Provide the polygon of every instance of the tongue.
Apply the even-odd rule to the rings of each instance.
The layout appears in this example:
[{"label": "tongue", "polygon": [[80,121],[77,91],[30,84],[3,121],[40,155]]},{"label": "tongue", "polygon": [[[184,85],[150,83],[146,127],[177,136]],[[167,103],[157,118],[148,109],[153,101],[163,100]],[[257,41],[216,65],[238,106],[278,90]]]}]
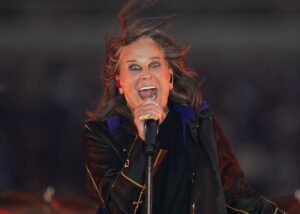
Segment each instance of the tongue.
[{"label": "tongue", "polygon": [[147,89],[145,90],[139,91],[139,96],[140,94],[141,99],[151,99],[155,98],[157,93],[157,89]]}]

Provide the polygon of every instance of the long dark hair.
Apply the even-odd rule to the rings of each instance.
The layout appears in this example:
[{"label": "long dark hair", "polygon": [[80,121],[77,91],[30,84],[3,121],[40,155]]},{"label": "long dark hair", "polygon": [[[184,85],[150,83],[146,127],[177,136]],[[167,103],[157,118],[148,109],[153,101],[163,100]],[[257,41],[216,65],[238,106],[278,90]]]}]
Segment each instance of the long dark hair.
[{"label": "long dark hair", "polygon": [[96,111],[90,115],[89,119],[104,119],[117,113],[122,115],[126,118],[130,120],[132,116],[126,104],[125,96],[119,94],[115,78],[119,71],[118,63],[120,54],[120,50],[122,47],[130,44],[143,36],[146,36],[154,40],[164,52],[166,59],[173,70],[173,77],[174,85],[169,96],[169,101],[193,107],[197,112],[198,110],[202,99],[197,78],[197,74],[188,67],[185,60],[189,47],[180,46],[165,32],[169,21],[170,17],[141,17],[142,12],[143,12],[157,1],[150,0],[143,1],[137,0],[128,0],[121,9],[118,16],[119,20],[121,34],[113,37],[107,41],[106,48],[106,55],[105,66],[102,78],[103,94],[101,98],[100,103]]}]

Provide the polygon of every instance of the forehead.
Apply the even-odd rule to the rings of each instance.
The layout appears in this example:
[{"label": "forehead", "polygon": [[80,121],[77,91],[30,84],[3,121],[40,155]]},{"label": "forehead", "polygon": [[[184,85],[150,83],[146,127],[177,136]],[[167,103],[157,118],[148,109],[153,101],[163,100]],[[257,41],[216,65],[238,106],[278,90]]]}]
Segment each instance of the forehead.
[{"label": "forehead", "polygon": [[155,41],[148,37],[142,37],[130,44],[123,47],[122,48],[120,54],[120,61],[123,62],[129,60],[140,60],[147,59],[155,57],[159,57],[164,58],[164,53],[157,43]]}]

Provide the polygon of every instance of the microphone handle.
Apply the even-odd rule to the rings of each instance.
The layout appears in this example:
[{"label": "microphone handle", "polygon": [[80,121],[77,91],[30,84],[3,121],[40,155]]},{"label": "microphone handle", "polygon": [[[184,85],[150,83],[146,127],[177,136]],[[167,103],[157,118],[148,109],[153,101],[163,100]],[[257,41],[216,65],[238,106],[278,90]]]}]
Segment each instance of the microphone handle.
[{"label": "microphone handle", "polygon": [[145,154],[148,155],[153,155],[155,150],[156,141],[156,137],[158,130],[158,120],[154,120],[150,119],[145,121]]}]

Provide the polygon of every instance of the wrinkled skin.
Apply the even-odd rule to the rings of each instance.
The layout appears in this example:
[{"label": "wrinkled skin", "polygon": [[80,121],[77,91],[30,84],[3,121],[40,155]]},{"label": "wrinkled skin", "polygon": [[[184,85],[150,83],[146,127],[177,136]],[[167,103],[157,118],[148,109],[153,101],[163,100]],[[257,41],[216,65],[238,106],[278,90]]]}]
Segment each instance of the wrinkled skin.
[{"label": "wrinkled skin", "polygon": [[[167,112],[166,108],[169,94],[173,87],[173,81],[169,81],[173,72],[165,58],[165,54],[155,41],[148,37],[142,37],[134,42],[121,48],[119,60],[119,73],[116,77],[116,80],[120,82],[119,92],[124,95],[128,105],[134,118],[134,122],[140,138],[144,140],[145,136],[144,129],[144,120],[139,117],[145,114],[150,114],[149,119],[159,120],[161,124],[166,116]],[[155,93],[149,93],[152,95],[147,98],[143,97],[139,91],[146,87],[155,88]]]}]

